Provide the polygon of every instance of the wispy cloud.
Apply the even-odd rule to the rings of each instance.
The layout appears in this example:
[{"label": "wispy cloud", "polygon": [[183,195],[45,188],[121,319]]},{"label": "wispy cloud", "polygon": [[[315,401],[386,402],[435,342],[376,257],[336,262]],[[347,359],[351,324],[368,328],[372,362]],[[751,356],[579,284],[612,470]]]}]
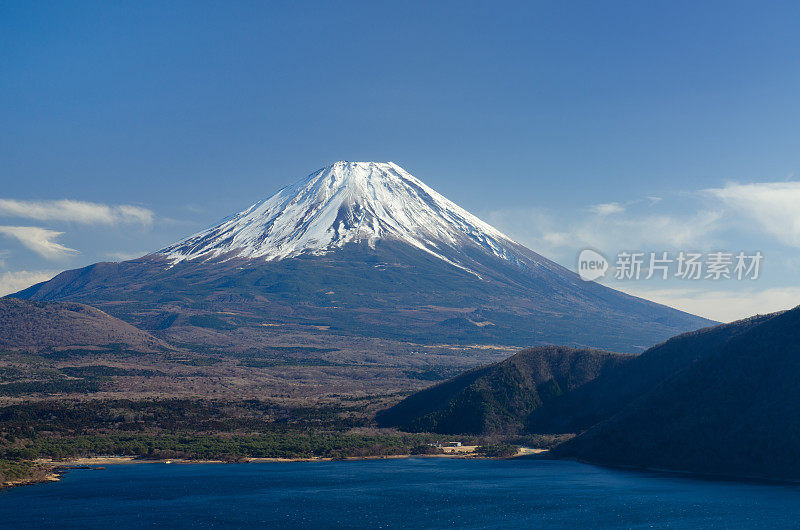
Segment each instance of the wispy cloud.
[{"label": "wispy cloud", "polygon": [[31,219],[42,221],[63,221],[95,225],[138,224],[149,225],[153,223],[155,215],[150,209],[132,205],[109,205],[98,203],[71,200],[35,201],[25,201],[9,199],[0,199],[0,215],[4,216]]},{"label": "wispy cloud", "polygon": [[715,235],[719,228],[722,213],[718,211],[702,210],[686,216],[662,214],[588,215],[555,214],[542,209],[498,210],[489,214],[487,220],[521,243],[553,259],[572,260],[577,249],[589,247],[608,252],[616,252],[620,250],[667,250],[681,248],[710,248],[717,243]]},{"label": "wispy cloud", "polygon": [[23,246],[47,259],[57,259],[69,254],[78,252],[77,250],[69,248],[54,241],[58,237],[64,233],[39,227],[21,226],[0,226],[0,234],[17,239]]},{"label": "wispy cloud", "polygon": [[[597,248],[612,253],[621,250],[709,249],[722,244],[731,234],[726,232],[732,228],[742,234],[756,232],[770,236],[781,244],[800,248],[800,182],[768,182],[744,184],[731,183],[721,187],[684,193],[690,200],[677,205],[656,196],[650,196],[625,202],[610,202],[594,204],[582,211],[559,211],[540,208],[495,211],[487,215],[488,220],[522,243],[555,259],[571,258],[576,249],[583,247]],[[691,210],[693,200],[696,208]]]},{"label": "wispy cloud", "polygon": [[638,285],[617,285],[612,286],[633,295],[711,319],[723,322],[730,322],[758,314],[766,314],[792,308],[800,304],[800,287],[790,287],[772,288],[759,291],[749,290],[717,290],[695,289],[651,289],[643,288]]},{"label": "wispy cloud", "polygon": [[590,211],[597,214],[602,215],[609,215],[623,213],[625,212],[625,206],[617,202],[607,203],[597,204],[590,207]]},{"label": "wispy cloud", "polygon": [[733,216],[739,216],[742,221],[753,223],[760,229],[787,245],[800,248],[800,182],[770,182],[772,183],[730,184],[723,187],[703,190],[708,194],[722,202],[730,211]]},{"label": "wispy cloud", "polygon": [[14,293],[40,282],[46,281],[54,277],[59,272],[55,271],[33,271],[22,270],[18,271],[9,271],[0,275],[0,296],[3,296]]},{"label": "wispy cloud", "polygon": [[[625,202],[608,202],[581,209],[566,210],[530,209],[496,211],[486,216],[488,220],[525,245],[568,266],[572,266],[578,249],[593,248],[612,256],[619,251],[708,251],[721,248],[738,251],[743,242],[752,243],[752,234],[774,238],[776,244],[770,249],[771,271],[795,274],[800,268],[799,258],[788,257],[780,264],[781,246],[794,257],[800,244],[800,182],[773,182],[768,183],[735,184],[681,194],[681,202],[653,197]],[[724,287],[706,282],[696,286],[676,285],[672,288],[666,283],[616,282],[612,279],[607,285],[625,292],[715,320],[728,322],[758,313],[769,313],[794,307],[800,303],[800,288],[789,283],[788,287],[745,285]]]}]

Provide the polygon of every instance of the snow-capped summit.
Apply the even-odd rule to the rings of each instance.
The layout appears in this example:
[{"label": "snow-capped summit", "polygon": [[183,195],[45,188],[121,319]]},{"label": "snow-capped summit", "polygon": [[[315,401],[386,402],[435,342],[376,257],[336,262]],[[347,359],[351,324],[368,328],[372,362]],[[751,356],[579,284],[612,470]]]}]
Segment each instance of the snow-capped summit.
[{"label": "snow-capped summit", "polygon": [[175,263],[189,259],[227,257],[262,258],[266,260],[278,260],[306,253],[320,255],[354,242],[366,243],[373,247],[378,240],[396,240],[407,243],[464,269],[456,251],[466,246],[478,247],[495,256],[515,261],[513,248],[517,246],[511,239],[438,193],[393,162],[353,162],[341,161],[319,170],[214,226],[159,251]]}]

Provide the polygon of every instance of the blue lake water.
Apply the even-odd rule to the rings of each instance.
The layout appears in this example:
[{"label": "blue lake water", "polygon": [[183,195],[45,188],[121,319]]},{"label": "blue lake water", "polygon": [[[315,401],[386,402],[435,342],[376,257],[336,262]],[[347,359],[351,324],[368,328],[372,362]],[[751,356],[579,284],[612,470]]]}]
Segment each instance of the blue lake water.
[{"label": "blue lake water", "polygon": [[11,528],[49,527],[70,528],[152,527],[181,528],[247,526],[266,526],[276,528],[315,528],[338,527],[363,528],[526,528],[535,526],[570,527],[774,528],[800,526],[800,486],[749,482],[703,480],[671,475],[614,470],[572,462],[537,460],[468,460],[422,458],[339,462],[231,464],[148,464],[114,465],[102,470],[72,470],[58,482],[0,491],[0,525]]}]

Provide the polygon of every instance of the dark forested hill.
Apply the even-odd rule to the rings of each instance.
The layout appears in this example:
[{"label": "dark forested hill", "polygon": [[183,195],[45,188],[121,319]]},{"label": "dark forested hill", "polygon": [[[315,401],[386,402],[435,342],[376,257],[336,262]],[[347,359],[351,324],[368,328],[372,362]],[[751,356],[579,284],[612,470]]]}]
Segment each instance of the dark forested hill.
[{"label": "dark forested hill", "polygon": [[581,432],[601,421],[614,415],[635,400],[653,389],[666,379],[685,369],[701,358],[716,353],[735,337],[770,319],[773,315],[754,317],[729,324],[721,325],[683,334],[651,348],[625,365],[607,373],[570,394],[535,411],[528,422],[527,430],[539,433]]},{"label": "dark forested hill", "polygon": [[[574,457],[600,463],[660,468],[732,475],[800,479],[800,327],[800,307],[790,311],[715,328],[714,334],[728,334],[728,340],[706,349],[706,354],[663,380],[659,385],[630,403],[620,411],[554,451],[554,455]],[[701,333],[682,339],[684,351],[704,349],[710,335]]]},{"label": "dark forested hill", "polygon": [[414,394],[393,407],[379,413],[376,419],[381,426],[396,426],[408,431],[424,431],[442,433],[511,433],[518,432],[531,412],[544,404],[588,382],[611,369],[629,361],[630,356],[596,350],[561,347],[539,347],[520,352],[501,362],[470,370],[452,379]]},{"label": "dark forested hill", "polygon": [[598,463],[750,477],[800,479],[800,307],[790,311],[755,317],[682,335],[654,347],[637,357],[623,357],[605,352],[549,347],[523,351],[505,361],[473,370],[411,396],[376,416],[380,424],[412,431],[495,434],[536,433],[581,433],[575,438],[552,450],[553,457],[571,457]]}]

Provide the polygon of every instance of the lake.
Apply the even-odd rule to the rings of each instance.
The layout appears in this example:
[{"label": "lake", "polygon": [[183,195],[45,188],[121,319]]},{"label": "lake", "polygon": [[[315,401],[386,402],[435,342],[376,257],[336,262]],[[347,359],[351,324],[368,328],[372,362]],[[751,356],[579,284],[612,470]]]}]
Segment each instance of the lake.
[{"label": "lake", "polygon": [[417,458],[336,462],[225,464],[144,464],[112,465],[103,470],[75,469],[64,475],[61,481],[0,491],[0,524],[13,529],[33,526],[85,528],[138,527],[162,526],[171,528],[247,526],[252,525],[286,528],[392,528],[415,527],[435,528],[604,527],[794,527],[800,520],[800,486],[751,482],[705,480],[673,475],[616,470],[572,462],[541,460],[470,460],[435,458]]}]

